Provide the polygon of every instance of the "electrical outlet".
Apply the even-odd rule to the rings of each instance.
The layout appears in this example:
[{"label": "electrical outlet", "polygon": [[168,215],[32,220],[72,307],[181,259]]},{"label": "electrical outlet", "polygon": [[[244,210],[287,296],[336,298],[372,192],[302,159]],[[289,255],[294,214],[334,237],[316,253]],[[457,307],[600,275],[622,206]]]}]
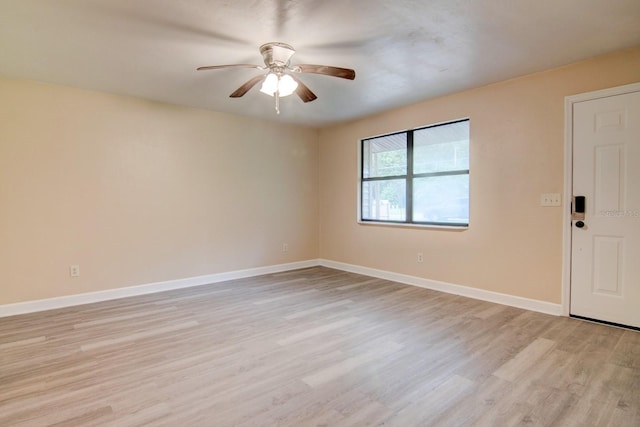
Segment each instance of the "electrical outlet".
[{"label": "electrical outlet", "polygon": [[561,194],[559,193],[543,193],[545,194],[541,194],[540,201],[540,206],[561,206]]},{"label": "electrical outlet", "polygon": [[423,253],[419,252],[421,253],[417,253],[417,261],[418,263],[422,263],[424,260]]},{"label": "electrical outlet", "polygon": [[69,270],[70,277],[79,277],[80,275],[80,269],[79,265],[70,265]]},{"label": "electrical outlet", "polygon": [[283,243],[282,246],[282,252],[284,253],[288,252],[289,249],[288,244],[289,243]]}]

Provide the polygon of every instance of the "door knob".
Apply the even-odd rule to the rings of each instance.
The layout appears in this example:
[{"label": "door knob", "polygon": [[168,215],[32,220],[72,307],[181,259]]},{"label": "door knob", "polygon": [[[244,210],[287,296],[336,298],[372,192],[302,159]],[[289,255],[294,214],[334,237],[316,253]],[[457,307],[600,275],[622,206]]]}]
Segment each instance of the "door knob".
[{"label": "door knob", "polygon": [[582,221],[577,221],[575,224],[576,227],[579,228],[583,228],[585,225],[586,224]]}]

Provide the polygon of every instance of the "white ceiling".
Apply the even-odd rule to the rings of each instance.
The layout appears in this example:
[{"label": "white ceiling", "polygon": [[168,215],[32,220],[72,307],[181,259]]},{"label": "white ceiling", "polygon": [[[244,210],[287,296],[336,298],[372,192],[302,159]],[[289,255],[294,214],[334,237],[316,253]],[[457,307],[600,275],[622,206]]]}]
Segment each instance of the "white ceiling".
[{"label": "white ceiling", "polygon": [[[355,118],[410,103],[554,67],[623,48],[640,45],[640,0],[195,0],[0,0],[0,76],[30,79],[133,96],[254,117],[317,126]],[[280,117],[273,110],[273,98],[260,93],[257,86],[239,100],[227,96],[260,70],[238,69],[195,72],[196,67],[204,65],[263,62],[257,47],[271,41],[285,42],[297,48],[291,64],[306,63],[355,68],[357,75],[354,81],[310,74],[298,76],[319,98],[305,105],[295,95],[282,100]]]}]

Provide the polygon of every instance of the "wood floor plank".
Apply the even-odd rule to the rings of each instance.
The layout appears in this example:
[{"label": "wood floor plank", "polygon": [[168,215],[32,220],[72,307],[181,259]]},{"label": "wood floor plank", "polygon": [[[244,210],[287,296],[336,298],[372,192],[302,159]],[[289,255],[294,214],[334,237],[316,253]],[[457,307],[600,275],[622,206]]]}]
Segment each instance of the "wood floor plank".
[{"label": "wood floor plank", "polygon": [[317,387],[335,379],[345,375],[364,364],[395,352],[401,350],[403,346],[393,342],[387,342],[383,347],[372,349],[364,353],[346,359],[334,365],[323,369],[311,375],[303,377],[302,381],[312,387]]},{"label": "wood floor plank", "polygon": [[309,290],[287,293],[283,295],[268,298],[253,302],[254,305],[258,305],[267,304],[275,302],[279,302],[283,300],[302,296],[318,292],[318,289],[311,289]]},{"label": "wood floor plank", "polygon": [[166,333],[179,331],[199,325],[197,321],[186,322],[167,326],[160,328],[156,328],[148,331],[140,332],[128,335],[125,335],[114,338],[82,344],[79,348],[83,351],[88,351],[99,348],[124,343],[133,342],[140,339]]},{"label": "wood floor plank", "polygon": [[353,301],[349,299],[343,299],[341,300],[317,306],[304,310],[295,312],[295,313],[285,316],[285,319],[292,320],[307,316],[338,307],[341,307],[348,304],[352,303]]},{"label": "wood floor plank", "polygon": [[322,267],[315,267],[268,275],[0,319],[0,426],[177,426],[399,426],[530,426],[640,426],[640,333],[571,319],[546,315]]},{"label": "wood floor plank", "polygon": [[542,338],[538,338],[523,350],[493,373],[497,377],[510,381],[515,381],[518,377],[522,375],[546,353],[555,345],[554,341],[549,340]]},{"label": "wood floor plank", "polygon": [[434,424],[438,418],[450,408],[457,405],[461,397],[471,392],[474,386],[474,382],[454,374],[441,384],[420,396],[413,402],[402,410],[393,418],[393,422],[398,425],[409,426],[421,426]]},{"label": "wood floor plank", "polygon": [[7,349],[14,347],[18,347],[32,344],[44,342],[47,338],[44,336],[37,336],[37,337],[22,339],[17,341],[7,342],[0,345],[0,350]]},{"label": "wood floor plank", "polygon": [[278,345],[289,345],[303,340],[308,339],[327,332],[336,330],[360,320],[358,317],[351,317],[332,322],[313,328],[304,330],[304,331],[291,335],[277,341]]}]

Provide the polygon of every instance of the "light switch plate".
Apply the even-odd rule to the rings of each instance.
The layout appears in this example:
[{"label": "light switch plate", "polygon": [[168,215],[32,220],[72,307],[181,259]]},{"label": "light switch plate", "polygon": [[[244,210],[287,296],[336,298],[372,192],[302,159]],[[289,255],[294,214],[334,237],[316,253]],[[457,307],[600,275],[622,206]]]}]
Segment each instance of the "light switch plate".
[{"label": "light switch plate", "polygon": [[542,193],[540,199],[540,206],[561,206],[561,194],[559,193]]}]

